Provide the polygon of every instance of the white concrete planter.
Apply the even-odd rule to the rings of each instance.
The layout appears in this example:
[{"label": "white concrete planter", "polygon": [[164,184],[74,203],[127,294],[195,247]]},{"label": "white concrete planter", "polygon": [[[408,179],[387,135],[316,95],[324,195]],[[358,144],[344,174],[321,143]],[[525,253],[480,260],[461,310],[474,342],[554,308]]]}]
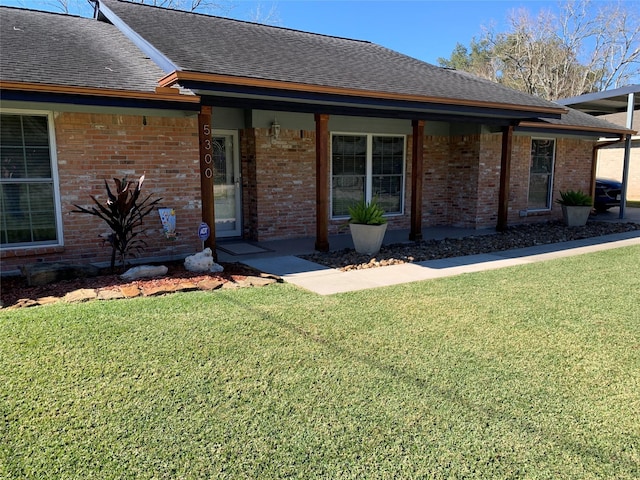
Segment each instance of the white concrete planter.
[{"label": "white concrete planter", "polygon": [[587,222],[590,213],[592,208],[591,206],[572,206],[562,205],[563,217],[566,225],[570,227],[580,226],[584,226]]},{"label": "white concrete planter", "polygon": [[357,224],[351,223],[349,225],[356,252],[369,255],[374,255],[380,250],[388,224],[376,225]]}]

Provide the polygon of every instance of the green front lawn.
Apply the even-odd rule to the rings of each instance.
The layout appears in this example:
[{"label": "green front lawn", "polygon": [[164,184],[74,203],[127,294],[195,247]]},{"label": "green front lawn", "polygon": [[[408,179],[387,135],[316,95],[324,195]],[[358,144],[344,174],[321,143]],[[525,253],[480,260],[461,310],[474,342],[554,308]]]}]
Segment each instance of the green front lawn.
[{"label": "green front lawn", "polygon": [[210,293],[194,292],[161,297],[42,307],[0,313],[0,478],[301,478],[344,478],[631,479],[640,477],[640,247],[632,247],[531,265],[323,298],[288,285]]}]

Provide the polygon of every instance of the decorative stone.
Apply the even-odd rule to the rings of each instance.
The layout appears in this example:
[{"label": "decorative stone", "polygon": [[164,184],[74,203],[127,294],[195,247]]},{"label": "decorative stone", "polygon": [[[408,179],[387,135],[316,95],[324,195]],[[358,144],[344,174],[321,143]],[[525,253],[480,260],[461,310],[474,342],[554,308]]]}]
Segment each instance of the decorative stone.
[{"label": "decorative stone", "polygon": [[201,290],[212,291],[221,288],[224,284],[224,282],[219,280],[211,279],[201,280],[197,285],[197,287]]},{"label": "decorative stone", "polygon": [[246,278],[246,282],[250,284],[252,286],[260,287],[265,286],[272,284],[277,283],[277,280],[272,278],[260,277],[253,276],[249,276]]},{"label": "decorative stone", "polygon": [[176,285],[165,285],[161,286],[146,288],[143,289],[142,294],[145,296],[159,296],[176,292]]},{"label": "decorative stone", "polygon": [[175,288],[176,293],[177,292],[183,292],[194,291],[199,289],[198,285],[197,285],[192,282],[188,281],[183,281],[185,282],[180,282]]},{"label": "decorative stone", "polygon": [[96,291],[92,289],[79,289],[68,293],[63,297],[63,301],[71,303],[72,302],[82,302],[96,299],[97,295]]},{"label": "decorative stone", "polygon": [[185,269],[192,272],[209,272],[216,273],[221,272],[225,269],[220,265],[214,262],[211,249],[206,247],[202,252],[186,257],[184,263]]},{"label": "decorative stone", "polygon": [[131,268],[118,277],[123,280],[127,281],[131,281],[142,278],[158,277],[166,275],[168,271],[168,267],[164,266],[156,266],[144,265]]},{"label": "decorative stone", "polygon": [[53,296],[44,296],[46,297],[41,297],[36,300],[39,306],[40,305],[47,305],[51,304],[56,303],[61,300],[59,297]]},{"label": "decorative stone", "polygon": [[24,299],[19,299],[14,305],[7,307],[6,306],[7,310],[10,310],[22,308],[31,307],[39,305],[38,302],[32,299],[22,298]]},{"label": "decorative stone", "polygon": [[92,265],[79,265],[63,263],[35,263],[26,265],[21,268],[22,273],[25,277],[29,286],[39,286],[63,280],[67,280],[79,278],[92,277],[99,275],[99,268]]},{"label": "decorative stone", "polygon": [[104,289],[106,290],[102,290],[98,291],[97,299],[102,300],[109,300],[120,299],[124,298],[124,294],[119,290],[111,289]]},{"label": "decorative stone", "polygon": [[126,285],[119,288],[124,298],[133,298],[138,296],[141,294],[140,290],[137,286],[133,285]]}]

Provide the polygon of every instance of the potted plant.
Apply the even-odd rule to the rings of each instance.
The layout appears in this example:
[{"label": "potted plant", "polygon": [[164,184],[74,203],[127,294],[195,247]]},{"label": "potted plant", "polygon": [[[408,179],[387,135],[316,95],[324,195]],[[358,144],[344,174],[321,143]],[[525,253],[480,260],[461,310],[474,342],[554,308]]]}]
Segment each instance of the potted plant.
[{"label": "potted plant", "polygon": [[570,190],[564,192],[560,191],[560,196],[561,198],[556,201],[562,206],[563,217],[566,225],[570,227],[585,225],[587,221],[592,208],[593,202],[592,197],[579,190]]},{"label": "potted plant", "polygon": [[368,203],[363,200],[349,208],[350,219],[349,224],[350,229],[356,252],[370,255],[374,255],[379,251],[383,241],[387,226],[387,221],[384,217],[384,211],[375,200]]}]

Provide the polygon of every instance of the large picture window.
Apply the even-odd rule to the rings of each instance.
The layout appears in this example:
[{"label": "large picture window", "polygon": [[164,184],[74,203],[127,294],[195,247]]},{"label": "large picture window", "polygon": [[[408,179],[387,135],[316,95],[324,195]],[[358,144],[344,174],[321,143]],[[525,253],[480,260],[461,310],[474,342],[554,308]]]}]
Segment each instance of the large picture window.
[{"label": "large picture window", "polygon": [[360,135],[334,134],[332,138],[332,217],[336,218],[349,216],[348,208],[364,198],[368,202],[375,199],[387,214],[401,214],[403,209],[405,150],[405,136]]},{"label": "large picture window", "polygon": [[553,177],[555,154],[555,140],[551,139],[532,139],[531,154],[531,160],[529,180],[528,210],[547,210],[551,209]]},{"label": "large picture window", "polygon": [[0,164],[1,168],[0,187],[0,247],[9,247],[54,244],[59,243],[57,224],[57,217],[55,205],[55,189],[50,142],[49,119],[47,115],[29,115],[2,113],[0,117]]}]

